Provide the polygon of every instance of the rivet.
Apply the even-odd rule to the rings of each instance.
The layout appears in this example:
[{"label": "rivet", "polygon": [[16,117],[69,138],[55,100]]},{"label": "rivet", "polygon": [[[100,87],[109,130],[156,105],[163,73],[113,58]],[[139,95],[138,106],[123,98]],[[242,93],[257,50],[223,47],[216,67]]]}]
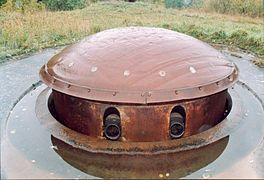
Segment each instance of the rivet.
[{"label": "rivet", "polygon": [[72,86],[69,84],[68,83],[67,88],[70,88]]},{"label": "rivet", "polygon": [[91,92],[91,89],[88,88],[87,91],[88,93]]},{"label": "rivet", "polygon": [[148,92],[148,97],[151,97],[151,92]]},{"label": "rivet", "polygon": [[69,63],[68,67],[69,66],[70,67],[74,65],[74,63],[73,62]]},{"label": "rivet", "polygon": [[98,68],[96,66],[92,66],[91,68],[91,72],[96,72]]},{"label": "rivet", "polygon": [[117,92],[113,92],[113,94],[111,95],[116,96],[117,94]]},{"label": "rivet", "polygon": [[176,90],[175,89],[175,94],[178,95],[178,91]]},{"label": "rivet", "polygon": [[202,87],[198,87],[199,90],[202,90]]},{"label": "rivet", "polygon": [[216,85],[219,85],[219,82],[216,82]]},{"label": "rivet", "polygon": [[229,81],[233,81],[233,77],[232,76],[228,76]]},{"label": "rivet", "polygon": [[166,76],[166,72],[164,71],[160,71],[159,74],[161,77],[165,77]]},{"label": "rivet", "polygon": [[192,74],[196,73],[196,69],[195,68],[191,66],[189,69],[191,73],[194,73]]},{"label": "rivet", "polygon": [[52,79],[52,81],[50,82],[55,83],[56,81],[56,79]]},{"label": "rivet", "polygon": [[125,70],[124,73],[125,78],[126,77],[130,75],[130,71],[129,70]]}]

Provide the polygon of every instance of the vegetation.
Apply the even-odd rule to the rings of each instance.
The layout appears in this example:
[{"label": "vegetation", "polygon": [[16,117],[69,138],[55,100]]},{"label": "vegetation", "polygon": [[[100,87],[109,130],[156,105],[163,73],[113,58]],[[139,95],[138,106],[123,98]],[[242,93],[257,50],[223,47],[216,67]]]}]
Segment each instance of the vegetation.
[{"label": "vegetation", "polygon": [[259,62],[263,63],[264,53],[264,23],[262,18],[250,18],[252,17],[221,15],[216,13],[186,8],[182,9],[170,9],[165,8],[164,4],[158,3],[153,3],[141,1],[133,3],[118,1],[107,1],[103,2],[92,3],[84,9],[79,9],[72,11],[45,11],[25,12],[22,14],[19,12],[10,12],[0,11],[0,61],[10,57],[36,51],[45,48],[69,44],[77,41],[83,37],[106,29],[123,26],[142,26],[161,27],[188,34],[201,40],[213,44],[221,44],[231,46],[235,46],[254,53],[263,59]]},{"label": "vegetation", "polygon": [[165,4],[166,8],[185,8],[193,6],[193,1],[176,0],[175,0],[165,0]]},{"label": "vegetation", "polygon": [[0,0],[0,6],[4,4],[5,2],[6,4],[6,0]]},{"label": "vegetation", "polygon": [[2,2],[4,2],[1,7],[1,10],[7,12],[12,12],[14,11],[23,13],[27,12],[31,12],[35,11],[44,10],[45,7],[44,6],[42,3],[39,3],[35,0],[2,0]]},{"label": "vegetation", "polygon": [[199,10],[203,10],[209,12],[215,12],[225,14],[240,15],[244,15],[254,17],[264,17],[264,11],[263,7],[264,3],[264,0],[165,0],[165,4],[167,8],[198,8]]},{"label": "vegetation", "polygon": [[42,2],[46,5],[47,9],[54,11],[63,10],[65,11],[70,10],[84,8],[86,6],[86,2],[88,1],[85,0],[42,0]]},{"label": "vegetation", "polygon": [[209,11],[212,12],[216,12],[226,14],[238,14],[250,16],[255,17],[264,17],[264,8],[263,10],[264,1],[262,0],[204,0],[203,7],[204,9]]}]

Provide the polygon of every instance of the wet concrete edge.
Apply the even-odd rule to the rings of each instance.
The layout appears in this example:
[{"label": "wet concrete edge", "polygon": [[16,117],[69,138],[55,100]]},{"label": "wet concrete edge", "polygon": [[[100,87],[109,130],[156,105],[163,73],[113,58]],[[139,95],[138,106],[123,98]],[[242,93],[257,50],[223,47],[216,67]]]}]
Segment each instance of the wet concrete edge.
[{"label": "wet concrete edge", "polygon": [[[1,104],[0,109],[1,136],[1,140],[3,136],[4,126],[5,122],[9,115],[10,111],[23,95],[39,84],[39,78],[38,73],[41,66],[46,62],[54,55],[62,49],[48,49],[38,54],[13,62],[0,64],[0,87],[1,85],[0,94],[1,94],[0,99]],[[252,89],[256,92],[262,102],[264,101],[264,69],[260,68],[253,64],[251,60],[254,58],[251,55],[240,53],[240,56],[233,56],[232,53],[226,50],[221,51],[233,62],[237,65],[240,71],[240,80],[248,85]],[[264,159],[263,155],[264,145],[264,137],[262,142],[253,153],[262,160],[258,161],[257,167],[259,172],[264,172]]]}]

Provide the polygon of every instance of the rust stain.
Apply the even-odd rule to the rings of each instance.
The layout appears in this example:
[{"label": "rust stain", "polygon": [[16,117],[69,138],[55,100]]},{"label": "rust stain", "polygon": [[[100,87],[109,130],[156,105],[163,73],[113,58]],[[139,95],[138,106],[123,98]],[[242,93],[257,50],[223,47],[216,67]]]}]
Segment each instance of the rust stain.
[{"label": "rust stain", "polygon": [[[225,106],[228,94],[227,90],[216,94],[209,96],[191,100],[179,101],[150,105],[111,104],[102,102],[97,102],[70,96],[53,90],[54,104],[54,109],[59,121],[66,126],[77,131],[93,137],[103,137],[103,115],[106,109],[110,107],[115,107],[120,113],[122,135],[120,141],[124,140],[132,142],[142,142],[165,141],[171,139],[169,134],[170,114],[172,110],[176,105],[185,108],[186,119],[185,120],[185,132],[183,136],[184,137],[190,136],[206,130],[206,125],[211,127],[214,126],[222,120],[224,116]],[[75,104],[81,104],[81,111],[79,106],[75,106]]]}]

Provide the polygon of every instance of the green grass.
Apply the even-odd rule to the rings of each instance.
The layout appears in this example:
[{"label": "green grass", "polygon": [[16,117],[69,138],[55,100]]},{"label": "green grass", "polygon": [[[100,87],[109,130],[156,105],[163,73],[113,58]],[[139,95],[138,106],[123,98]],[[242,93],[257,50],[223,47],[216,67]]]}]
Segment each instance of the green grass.
[{"label": "green grass", "polygon": [[[264,17],[263,4],[263,0],[202,0],[203,1],[203,5],[202,8],[208,11],[219,12],[219,13],[230,14],[236,14],[245,15],[253,17]],[[200,1],[202,1],[201,0],[197,0]]]},{"label": "green grass", "polygon": [[147,2],[141,2],[131,3],[119,1],[114,2],[108,1],[104,2],[93,3],[89,6],[80,10],[56,12],[51,12],[43,11],[39,12],[22,14],[14,12],[0,12],[0,61],[4,61],[6,58],[16,56],[46,48],[68,44],[75,42],[87,35],[111,28],[125,26],[140,26],[161,27],[188,34],[201,40],[213,44],[221,44],[235,46],[258,55],[262,64],[264,56],[264,21],[260,18],[254,18],[239,16],[222,15],[215,13],[208,13],[190,9],[181,10],[173,9],[167,9],[161,4],[155,4]]}]

